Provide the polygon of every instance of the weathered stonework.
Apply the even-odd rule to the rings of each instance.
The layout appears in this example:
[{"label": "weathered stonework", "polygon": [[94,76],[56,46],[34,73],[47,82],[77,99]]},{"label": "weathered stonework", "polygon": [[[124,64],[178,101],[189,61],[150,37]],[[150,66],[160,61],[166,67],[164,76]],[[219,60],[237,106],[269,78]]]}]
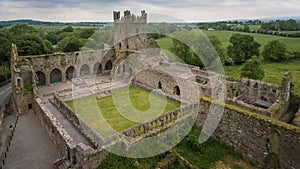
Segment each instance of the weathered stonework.
[{"label": "weathered stonework", "polygon": [[[114,48],[109,50],[76,52],[34,56],[18,56],[16,45],[12,45],[12,55],[11,62],[13,98],[20,113],[35,112],[59,151],[61,156],[53,165],[57,168],[95,168],[104,160],[107,153],[103,148],[126,137],[126,145],[146,137],[160,133],[180,120],[184,120],[197,106],[201,112],[198,116],[197,123],[200,128],[204,122],[211,103],[225,108],[225,112],[213,136],[218,140],[233,147],[244,155],[248,159],[263,167],[268,163],[269,157],[275,157],[279,160],[281,168],[300,168],[299,156],[300,152],[300,128],[277,120],[281,118],[290,106],[295,106],[298,111],[294,120],[294,124],[299,125],[299,103],[290,104],[291,93],[292,89],[291,84],[292,76],[288,73],[284,75],[281,86],[248,79],[237,79],[226,77],[226,103],[221,103],[211,100],[210,98],[215,89],[210,86],[223,76],[202,70],[197,67],[180,63],[168,64],[166,55],[160,50],[148,50],[151,41],[146,39],[147,25],[147,14],[143,10],[139,18],[125,10],[124,17],[120,19],[120,12],[114,12],[114,24],[115,28],[114,43]],[[112,89],[112,83],[123,82],[129,82],[125,85],[136,85],[150,91],[155,90],[155,94],[164,95],[170,99],[184,102],[183,107],[146,122],[114,135],[105,140],[86,123],[77,116],[75,112],[64,103],[73,88],[68,88],[44,94],[43,96],[39,95],[40,87],[47,88],[56,83],[62,83],[74,79],[74,87],[83,90],[73,94],[77,97],[103,93]],[[60,120],[47,108],[48,100],[41,100],[48,97],[60,112],[91,144],[76,143],[72,137],[63,126]],[[85,85],[82,81],[93,75],[107,75],[110,74],[110,79],[105,82],[95,82],[95,85]],[[195,98],[195,93],[199,93],[200,98]],[[107,85],[101,89],[101,85]]]}]

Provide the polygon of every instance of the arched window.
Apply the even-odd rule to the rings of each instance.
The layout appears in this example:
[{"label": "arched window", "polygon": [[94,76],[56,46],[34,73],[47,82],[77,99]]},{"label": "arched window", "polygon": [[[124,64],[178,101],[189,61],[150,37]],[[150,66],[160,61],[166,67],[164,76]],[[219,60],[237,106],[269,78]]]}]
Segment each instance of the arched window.
[{"label": "arched window", "polygon": [[93,73],[96,75],[103,73],[102,72],[102,65],[98,62],[94,65],[93,69]]},{"label": "arched window", "polygon": [[180,90],[179,86],[175,86],[174,89],[174,93],[179,96],[180,94]]}]

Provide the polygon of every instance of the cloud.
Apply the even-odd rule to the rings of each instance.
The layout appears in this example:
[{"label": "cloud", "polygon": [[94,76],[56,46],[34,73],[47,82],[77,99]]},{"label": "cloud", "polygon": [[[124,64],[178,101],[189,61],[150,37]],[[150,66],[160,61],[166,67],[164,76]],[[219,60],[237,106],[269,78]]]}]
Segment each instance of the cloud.
[{"label": "cloud", "polygon": [[144,9],[149,13],[155,13],[154,17],[149,14],[149,18],[153,17],[153,20],[174,20],[174,18],[181,18],[186,21],[208,21],[217,20],[238,19],[243,18],[247,19],[252,18],[254,19],[272,16],[281,16],[300,15],[300,2],[297,0],[288,0],[284,1],[280,0],[275,0],[271,1],[267,0],[207,0],[167,0],[163,1],[159,0],[144,0],[140,1],[136,0],[85,0],[46,0],[42,1],[38,0],[0,0],[0,20],[5,20],[25,18],[30,18],[39,20],[56,21],[112,21],[112,11],[116,10],[120,10],[122,11],[128,9],[139,15],[140,10]]}]

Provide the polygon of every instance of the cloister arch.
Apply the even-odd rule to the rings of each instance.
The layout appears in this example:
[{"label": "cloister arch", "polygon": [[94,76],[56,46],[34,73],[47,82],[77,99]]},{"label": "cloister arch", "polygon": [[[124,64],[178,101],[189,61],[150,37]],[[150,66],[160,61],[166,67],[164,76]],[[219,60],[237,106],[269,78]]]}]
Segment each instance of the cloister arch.
[{"label": "cloister arch", "polygon": [[84,76],[89,74],[90,72],[90,67],[86,64],[84,64],[80,69],[80,76]]},{"label": "cloister arch", "polygon": [[50,82],[51,84],[55,83],[62,82],[62,74],[61,70],[60,70],[57,68],[56,68],[52,70],[50,74]]},{"label": "cloister arch", "polygon": [[112,61],[110,60],[106,62],[105,66],[105,70],[111,70],[112,68]]},{"label": "cloister arch", "polygon": [[67,70],[66,71],[66,80],[70,80],[74,78],[76,78],[76,71],[74,67],[73,66],[69,66]]},{"label": "cloister arch", "polygon": [[38,71],[36,72],[37,78],[36,86],[37,85],[38,86],[42,86],[46,85],[46,77],[45,73],[41,72],[43,71]]}]

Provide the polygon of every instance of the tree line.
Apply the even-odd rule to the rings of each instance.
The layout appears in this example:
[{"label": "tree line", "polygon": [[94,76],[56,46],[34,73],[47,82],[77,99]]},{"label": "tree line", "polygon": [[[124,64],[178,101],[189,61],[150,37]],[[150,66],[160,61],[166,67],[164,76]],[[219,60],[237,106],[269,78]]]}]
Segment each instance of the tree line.
[{"label": "tree line", "polygon": [[[210,23],[198,23],[197,25],[199,29],[208,30],[210,29],[221,30],[236,31],[254,33],[267,34],[276,36],[293,37],[300,37],[300,32],[295,32],[299,30],[300,30],[300,23],[293,19],[288,19],[290,20],[280,20],[265,22],[263,22],[259,20],[251,20],[243,22],[241,21],[225,21]],[[250,25],[256,25],[260,28],[254,29],[250,29]]]}]

